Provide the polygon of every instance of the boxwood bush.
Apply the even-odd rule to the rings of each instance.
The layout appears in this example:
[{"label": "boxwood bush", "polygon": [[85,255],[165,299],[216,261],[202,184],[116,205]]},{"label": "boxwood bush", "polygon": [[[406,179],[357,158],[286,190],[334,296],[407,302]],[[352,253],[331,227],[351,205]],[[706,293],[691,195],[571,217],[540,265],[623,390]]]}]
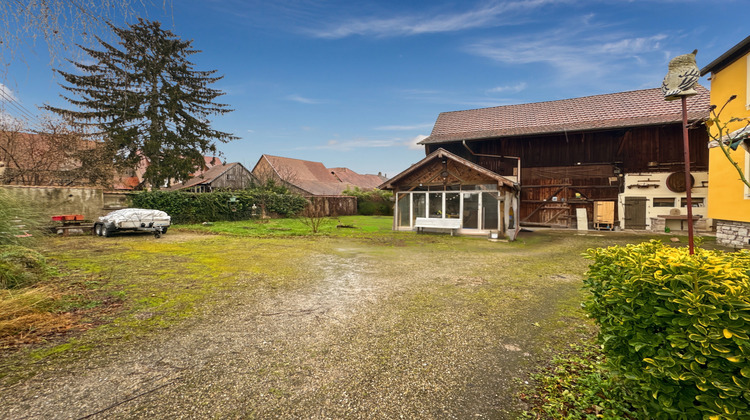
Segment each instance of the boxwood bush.
[{"label": "boxwood bush", "polygon": [[[163,210],[172,217],[172,223],[197,223],[211,221],[221,221],[244,220],[252,218],[254,213],[259,216],[263,206],[267,214],[285,217],[291,217],[296,215],[304,209],[307,203],[306,199],[296,194],[286,194],[266,190],[248,190],[202,193],[193,193],[177,191],[153,191],[134,194],[131,199],[133,207]],[[256,210],[252,209],[252,205],[256,205]]]},{"label": "boxwood bush", "polygon": [[691,256],[686,248],[673,248],[656,241],[639,244],[587,250],[586,256],[593,260],[584,283],[591,292],[583,306],[600,327],[600,337],[608,362],[624,379],[635,396],[634,405],[642,410],[645,418],[726,419],[750,418],[750,341],[747,333],[750,328],[750,254],[746,252],[729,253],[699,249]]}]

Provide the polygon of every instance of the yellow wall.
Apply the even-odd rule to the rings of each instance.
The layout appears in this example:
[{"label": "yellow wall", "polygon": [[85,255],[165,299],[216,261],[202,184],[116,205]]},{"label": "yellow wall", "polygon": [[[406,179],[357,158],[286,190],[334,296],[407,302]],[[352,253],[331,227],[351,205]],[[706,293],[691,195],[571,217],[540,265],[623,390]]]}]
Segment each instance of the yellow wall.
[{"label": "yellow wall", "polygon": [[[735,169],[726,158],[720,148],[716,147],[710,150],[709,159],[708,218],[750,222],[750,199],[745,198],[745,185],[741,182]],[[736,99],[728,104],[721,113],[720,120],[726,122],[733,117],[750,117],[750,112],[747,108],[748,56],[743,56],[727,67],[712,75],[711,86],[711,104],[717,106],[717,111],[723,106],[731,95],[737,95]],[[733,158],[739,165],[744,171],[746,152],[741,147],[732,153]],[[729,132],[742,128],[745,124],[740,121],[729,126]],[[715,127],[712,127],[712,133],[715,133]]]}]

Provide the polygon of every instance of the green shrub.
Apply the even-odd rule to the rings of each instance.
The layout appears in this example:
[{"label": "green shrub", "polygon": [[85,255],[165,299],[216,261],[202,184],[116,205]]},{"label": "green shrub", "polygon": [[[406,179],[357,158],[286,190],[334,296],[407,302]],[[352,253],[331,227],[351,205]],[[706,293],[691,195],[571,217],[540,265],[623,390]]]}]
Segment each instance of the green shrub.
[{"label": "green shrub", "polygon": [[667,247],[657,240],[637,245],[588,250],[586,256],[592,260],[585,283],[592,293],[583,306],[600,327],[600,337],[608,361],[637,396],[633,404],[646,412],[648,418],[682,418],[729,419],[750,418],[750,341],[747,333],[750,328],[750,255],[746,252],[730,253],[697,249],[694,256],[689,255],[687,249]]},{"label": "green shrub", "polygon": [[45,259],[40,253],[28,248],[16,245],[0,245],[0,289],[15,289],[32,285],[45,278],[49,272]]},{"label": "green shrub", "polygon": [[373,215],[381,215],[388,216],[393,215],[393,205],[392,201],[393,193],[388,191],[376,189],[365,191],[361,190],[358,186],[353,189],[354,190],[348,189],[341,193],[344,195],[357,197],[357,214],[370,216]]},{"label": "green shrub", "polygon": [[[246,220],[261,214],[263,207],[268,214],[273,214],[285,217],[291,217],[303,210],[307,202],[303,197],[293,194],[284,194],[263,189],[254,190],[224,191],[205,193],[193,193],[177,191],[159,191],[143,192],[133,195],[131,199],[133,207],[163,210],[170,215],[173,223],[197,223],[211,221],[225,221]],[[256,204],[256,209],[251,208]]]}]

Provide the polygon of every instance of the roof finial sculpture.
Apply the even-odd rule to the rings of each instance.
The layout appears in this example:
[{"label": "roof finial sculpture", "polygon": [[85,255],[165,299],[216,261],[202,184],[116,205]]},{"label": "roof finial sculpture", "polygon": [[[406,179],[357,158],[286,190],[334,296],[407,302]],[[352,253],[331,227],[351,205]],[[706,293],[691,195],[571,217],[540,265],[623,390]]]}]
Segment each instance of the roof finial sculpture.
[{"label": "roof finial sculpture", "polygon": [[697,49],[691,53],[678,56],[671,60],[668,67],[668,72],[663,81],[661,89],[666,101],[675,100],[683,96],[692,96],[698,93],[693,89],[700,77],[700,72],[695,59],[697,53]]}]

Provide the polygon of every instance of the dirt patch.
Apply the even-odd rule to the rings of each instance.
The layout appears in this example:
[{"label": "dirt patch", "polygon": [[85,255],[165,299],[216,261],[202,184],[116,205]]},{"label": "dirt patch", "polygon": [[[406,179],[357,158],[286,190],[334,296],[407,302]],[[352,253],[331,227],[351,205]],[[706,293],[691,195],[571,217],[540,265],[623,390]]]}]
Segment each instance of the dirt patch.
[{"label": "dirt patch", "polygon": [[[94,333],[80,338],[89,350],[32,362],[20,356],[2,368],[32,372],[31,376],[1,385],[0,411],[13,418],[146,418],[173,417],[204,418],[514,418],[523,405],[514,394],[529,365],[546,356],[548,347],[575,336],[575,327],[587,328],[587,321],[576,312],[581,292],[578,278],[586,263],[577,257],[587,246],[610,245],[601,238],[584,238],[541,240],[533,248],[522,243],[504,244],[461,238],[429,237],[429,242],[405,242],[403,246],[379,245],[351,239],[293,239],[263,240],[220,238],[195,251],[193,242],[205,243],[207,237],[169,234],[148,248],[141,265],[148,266],[163,253],[183,253],[160,271],[144,270],[138,275],[153,276],[152,282],[181,281],[164,277],[174,270],[182,278],[196,271],[212,278],[215,286],[187,317],[154,334],[128,338],[126,327],[109,326],[106,343]],[[166,303],[133,314],[129,328],[162,319],[175,309]],[[143,299],[169,299],[168,295],[145,293]],[[125,274],[113,268],[114,281]],[[104,253],[117,251],[106,247]]]}]

